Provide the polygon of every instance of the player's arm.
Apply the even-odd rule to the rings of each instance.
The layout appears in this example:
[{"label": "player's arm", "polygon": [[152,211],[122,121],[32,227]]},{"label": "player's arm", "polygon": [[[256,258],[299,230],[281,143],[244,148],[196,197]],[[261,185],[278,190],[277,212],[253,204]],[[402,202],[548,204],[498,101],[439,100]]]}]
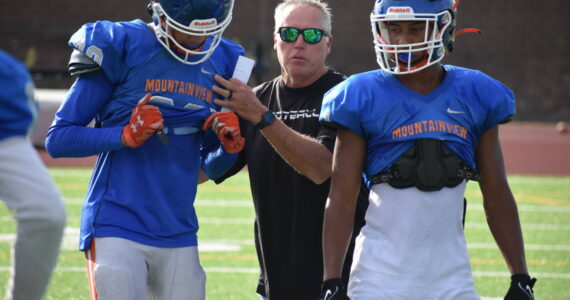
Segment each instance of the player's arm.
[{"label": "player's arm", "polygon": [[478,166],[481,172],[480,188],[483,195],[484,207],[490,229],[503,255],[512,274],[522,273],[527,275],[528,271],[526,265],[522,233],[516,204],[508,183],[504,166],[503,158],[498,136],[498,126],[495,126],[483,134],[479,141],[476,156]]},{"label": "player's arm", "polygon": [[483,198],[484,209],[486,214],[488,225],[512,275],[510,288],[505,299],[512,300],[525,299],[534,299],[532,295],[532,288],[536,280],[529,277],[526,263],[523,239],[516,203],[508,184],[498,133],[499,129],[497,124],[483,134],[479,141],[476,154],[477,163],[481,173],[481,179],[479,183]]},{"label": "player's arm", "polygon": [[83,157],[90,156],[105,152],[117,150],[127,146],[134,148],[143,144],[155,131],[163,128],[162,115],[156,106],[147,104],[150,100],[150,94],[144,96],[133,109],[130,121],[124,126],[105,128],[93,128],[88,126],[111,97],[113,86],[102,71],[98,70],[92,72],[81,74],[70,89],[66,98],[60,107],[51,126],[48,131],[46,138],[46,149],[52,157]]},{"label": "player's arm", "polygon": [[356,201],[360,189],[361,179],[366,148],[366,143],[364,139],[351,131],[343,129],[339,129],[337,135],[337,140],[335,146],[333,157],[331,186],[324,214],[323,235],[324,279],[341,278],[343,263],[352,233],[352,229],[354,220]]},{"label": "player's arm", "polygon": [[[323,145],[313,138],[301,134],[287,126],[280,120],[277,117],[271,124],[261,129],[261,132],[281,157],[298,172],[318,184],[322,183],[330,177],[331,173],[332,153]],[[216,75],[215,80],[226,89],[214,86],[213,91],[221,95],[229,95],[229,90],[232,91],[229,101],[214,100],[216,104],[229,109],[233,111],[242,118],[257,125],[261,120],[262,115],[269,110],[259,100],[249,86],[235,79],[226,80],[221,77]]]},{"label": "player's arm", "polygon": [[[206,131],[204,134],[204,139],[200,147],[201,161],[201,173],[203,173],[204,178],[200,177],[200,182],[202,182],[211,179],[217,182],[225,175],[230,176],[234,174],[227,174],[229,170],[237,164],[239,153],[228,153],[220,141],[216,136],[213,131]],[[239,168],[243,167],[243,165]]]},{"label": "player's arm", "polygon": [[46,149],[52,157],[82,157],[94,155],[107,151],[115,150],[124,147],[121,141],[122,128],[92,128],[88,126],[105,104],[111,95],[112,89],[112,84],[101,70],[92,72],[80,75],[70,89],[65,99],[56,114],[54,121],[48,131],[46,139]]},{"label": "player's arm", "polygon": [[205,182],[209,180],[209,178],[201,168],[199,172],[198,184],[204,183]]}]

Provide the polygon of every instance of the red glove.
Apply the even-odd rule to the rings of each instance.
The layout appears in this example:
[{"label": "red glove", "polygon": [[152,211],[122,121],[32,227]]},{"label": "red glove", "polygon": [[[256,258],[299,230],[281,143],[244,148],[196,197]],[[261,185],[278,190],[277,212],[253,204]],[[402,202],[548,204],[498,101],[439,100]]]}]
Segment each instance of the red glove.
[{"label": "red glove", "polygon": [[202,127],[202,130],[207,130],[211,126],[214,131],[220,140],[227,153],[238,153],[244,148],[245,139],[241,135],[238,119],[234,112],[216,112],[208,117]]},{"label": "red glove", "polygon": [[122,137],[123,144],[133,148],[140,146],[158,130],[164,129],[163,119],[162,115],[157,106],[147,104],[151,98],[151,94],[149,93],[144,96],[137,104],[132,113],[129,123],[123,128]]}]

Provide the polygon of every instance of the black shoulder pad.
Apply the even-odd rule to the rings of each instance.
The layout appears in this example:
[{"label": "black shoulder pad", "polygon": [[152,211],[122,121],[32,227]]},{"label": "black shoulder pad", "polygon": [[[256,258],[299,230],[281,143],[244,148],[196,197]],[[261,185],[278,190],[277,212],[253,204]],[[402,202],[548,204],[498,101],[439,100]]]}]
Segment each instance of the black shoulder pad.
[{"label": "black shoulder pad", "polygon": [[68,66],[69,73],[73,76],[94,71],[100,69],[100,66],[85,54],[77,50],[74,50],[71,55],[70,60]]}]

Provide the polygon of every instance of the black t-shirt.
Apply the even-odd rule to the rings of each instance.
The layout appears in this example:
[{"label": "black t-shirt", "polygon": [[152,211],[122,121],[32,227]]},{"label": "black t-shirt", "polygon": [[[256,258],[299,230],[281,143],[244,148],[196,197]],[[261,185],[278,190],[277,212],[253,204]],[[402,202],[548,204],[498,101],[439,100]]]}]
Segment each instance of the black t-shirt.
[{"label": "black t-shirt", "polygon": [[[245,140],[245,147],[232,169],[215,182],[220,182],[239,171],[247,164],[256,215],[255,226],[255,243],[261,270],[257,292],[273,300],[316,300],[319,296],[323,273],[322,242],[322,230],[324,209],[330,186],[330,179],[322,184],[318,185],[296,171],[283,160],[261,133],[251,122],[240,120],[241,133]],[[330,69],[329,71],[310,86],[296,89],[286,87],[283,81],[278,77],[255,88],[256,94],[260,101],[288,126],[298,132],[315,138],[332,152],[336,138],[336,129],[324,126],[318,120],[324,93],[347,77]],[[354,230],[357,234],[364,223],[364,214],[368,201],[368,191],[363,187],[358,202]],[[346,285],[352,256],[353,241],[343,271]]]}]

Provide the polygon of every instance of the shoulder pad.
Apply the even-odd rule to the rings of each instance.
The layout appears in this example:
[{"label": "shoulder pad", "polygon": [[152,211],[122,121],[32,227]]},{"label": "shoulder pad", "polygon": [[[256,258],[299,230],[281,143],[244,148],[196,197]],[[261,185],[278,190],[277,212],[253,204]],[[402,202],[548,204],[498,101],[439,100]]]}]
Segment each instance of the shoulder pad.
[{"label": "shoulder pad", "polygon": [[100,69],[100,66],[94,61],[86,55],[78,50],[74,50],[71,55],[70,60],[68,65],[69,73],[73,76],[94,71]]}]

